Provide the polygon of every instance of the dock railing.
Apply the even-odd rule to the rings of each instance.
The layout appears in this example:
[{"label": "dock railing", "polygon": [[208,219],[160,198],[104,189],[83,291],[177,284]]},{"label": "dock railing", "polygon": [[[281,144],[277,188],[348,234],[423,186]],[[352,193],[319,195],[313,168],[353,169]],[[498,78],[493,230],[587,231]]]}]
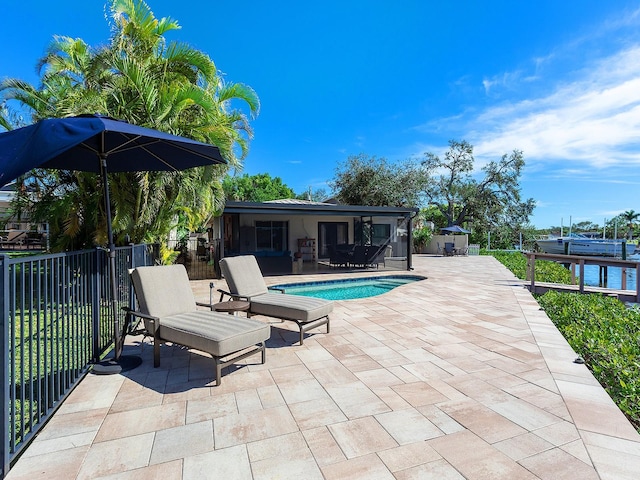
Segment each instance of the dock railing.
[{"label": "dock railing", "polygon": [[[9,471],[11,464],[61,404],[63,400],[88,371],[91,364],[99,360],[111,348],[113,336],[113,317],[111,309],[107,252],[102,249],[11,258],[0,254],[0,284],[3,293],[0,297],[0,324],[3,334],[0,350],[1,377],[0,396],[3,406],[3,419],[0,425],[0,434],[2,438],[0,478],[4,478]],[[156,249],[149,245],[131,245],[116,248],[116,272],[118,288],[117,305],[132,307],[134,300],[127,269],[137,266],[153,264],[157,255]],[[124,311],[118,311],[120,322],[124,324]]]},{"label": "dock railing", "polygon": [[[576,290],[565,285],[559,284],[540,283],[536,284],[535,275],[535,259],[553,261],[567,265],[571,272],[571,280],[573,286],[577,285],[577,290],[581,293],[590,293],[595,292],[607,294],[616,294],[620,300],[640,303],[640,263],[633,261],[610,258],[530,252],[523,252],[527,259],[527,268],[526,279],[529,283],[529,288],[532,293],[543,293],[549,289],[562,290]],[[605,287],[599,287],[585,286],[585,265],[596,265],[600,267],[600,277],[604,279]],[[621,269],[621,290],[615,290],[606,287],[607,267],[617,267]],[[631,269],[635,270],[636,278],[635,293],[627,289],[626,271]],[[579,270],[576,277],[576,268]]]}]

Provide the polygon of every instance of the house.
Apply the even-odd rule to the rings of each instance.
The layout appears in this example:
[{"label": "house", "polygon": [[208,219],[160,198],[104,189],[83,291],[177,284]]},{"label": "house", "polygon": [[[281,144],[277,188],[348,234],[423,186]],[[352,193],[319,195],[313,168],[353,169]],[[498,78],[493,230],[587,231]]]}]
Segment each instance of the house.
[{"label": "house", "polygon": [[15,183],[11,183],[0,188],[0,250],[33,249],[43,249],[47,245],[48,231],[49,226],[47,223],[35,224],[31,222],[28,218],[19,218],[12,214],[11,205],[16,193],[16,187]]},{"label": "house", "polygon": [[378,247],[384,259],[374,266],[406,270],[411,269],[411,220],[418,212],[418,208],[354,206],[331,203],[288,199],[260,203],[244,202],[227,202],[222,215],[214,219],[210,231],[210,239],[216,251],[215,255],[217,259],[235,255],[251,254],[256,256],[264,274],[283,274],[334,266],[331,262],[331,252],[336,249],[361,246]]}]

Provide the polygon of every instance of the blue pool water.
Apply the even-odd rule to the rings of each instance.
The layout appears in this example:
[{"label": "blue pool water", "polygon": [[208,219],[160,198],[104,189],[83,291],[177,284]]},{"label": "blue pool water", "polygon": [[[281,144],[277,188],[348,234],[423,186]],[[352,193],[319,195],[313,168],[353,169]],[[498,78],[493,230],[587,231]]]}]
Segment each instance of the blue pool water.
[{"label": "blue pool water", "polygon": [[309,296],[331,300],[344,300],[364,298],[379,295],[387,292],[399,286],[418,281],[423,280],[427,277],[407,275],[394,275],[390,276],[371,277],[355,279],[337,280],[287,284],[276,285],[269,288],[279,290],[289,294],[305,296]]}]

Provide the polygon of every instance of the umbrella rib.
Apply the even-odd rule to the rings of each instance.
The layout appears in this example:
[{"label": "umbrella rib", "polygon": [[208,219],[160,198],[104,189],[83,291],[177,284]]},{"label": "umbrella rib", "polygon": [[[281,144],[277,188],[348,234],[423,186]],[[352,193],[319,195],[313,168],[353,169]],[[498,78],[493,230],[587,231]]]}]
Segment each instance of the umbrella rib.
[{"label": "umbrella rib", "polygon": [[[156,140],[140,145],[129,146],[131,142],[132,142],[142,137],[139,136],[126,143],[108,152],[108,154],[115,152],[122,152],[140,148],[144,150],[155,158],[163,163],[172,169],[177,171],[178,169],[165,161],[146,148],[147,145],[164,142],[161,140]],[[183,146],[177,142],[171,142],[170,144],[177,149],[199,157],[218,162],[218,160],[210,155],[203,154],[194,150]],[[227,163],[223,158],[221,163]],[[213,147],[218,148],[214,144]]]},{"label": "umbrella rib", "polygon": [[154,153],[143,146],[144,147],[137,147],[142,149],[148,153],[159,161],[164,164],[172,170],[174,171],[178,171],[178,169],[158,156]]}]

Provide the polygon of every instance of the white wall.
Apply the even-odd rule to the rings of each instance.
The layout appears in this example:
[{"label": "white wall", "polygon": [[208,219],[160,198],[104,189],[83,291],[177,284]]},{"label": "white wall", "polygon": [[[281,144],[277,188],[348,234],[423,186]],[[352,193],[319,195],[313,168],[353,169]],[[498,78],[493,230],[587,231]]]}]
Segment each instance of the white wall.
[{"label": "white wall", "polygon": [[448,242],[453,242],[456,249],[460,248],[463,249],[468,247],[468,234],[462,235],[434,235],[432,238],[430,243],[423,249],[421,253],[436,254],[440,254],[443,252],[438,250],[438,244],[443,251],[444,247],[444,244]]},{"label": "white wall", "polygon": [[[318,222],[344,222],[348,223],[348,229],[349,243],[354,243],[354,217],[350,216],[328,215],[279,215],[257,214],[241,214],[239,217],[239,227],[254,227],[256,221],[289,221],[289,250],[294,253],[297,249],[298,239],[307,238],[311,238],[316,239],[315,259],[318,258]],[[394,217],[373,217],[373,223],[378,224],[387,224],[391,225],[391,237],[390,241],[394,248],[393,256],[406,255],[406,247],[401,246],[402,242],[406,242],[406,237],[397,235],[397,219]],[[401,251],[405,251],[404,255]]]}]

